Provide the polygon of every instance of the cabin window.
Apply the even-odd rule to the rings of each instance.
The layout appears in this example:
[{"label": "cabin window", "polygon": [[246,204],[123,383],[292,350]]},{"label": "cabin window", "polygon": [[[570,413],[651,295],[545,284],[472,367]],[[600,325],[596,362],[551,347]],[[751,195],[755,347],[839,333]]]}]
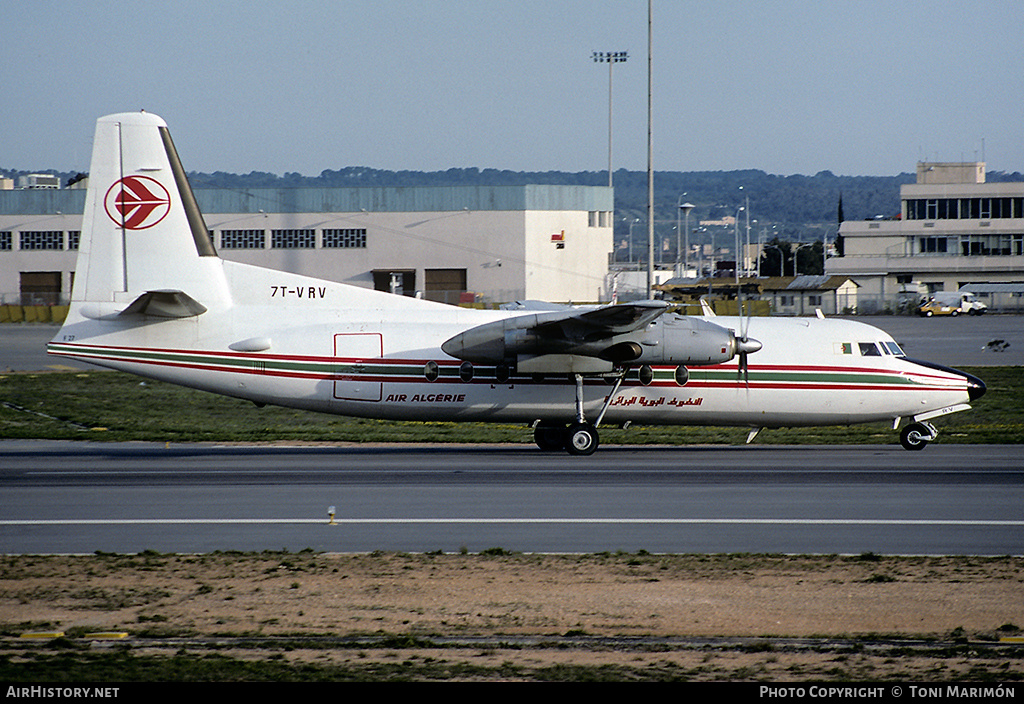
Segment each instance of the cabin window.
[{"label": "cabin window", "polygon": [[647,386],[651,384],[653,380],[653,369],[648,365],[644,365],[640,367],[638,375],[640,383],[645,386]]},{"label": "cabin window", "polygon": [[429,361],[425,364],[424,371],[424,375],[428,382],[436,381],[439,376],[439,365],[434,361]]},{"label": "cabin window", "polygon": [[675,369],[675,374],[674,374],[676,383],[680,386],[684,386],[688,381],[689,375],[688,370],[685,366],[681,365]]},{"label": "cabin window", "polygon": [[460,378],[463,382],[467,382],[471,381],[474,375],[474,371],[472,363],[465,360],[460,366],[459,373]]},{"label": "cabin window", "polygon": [[507,365],[503,364],[499,364],[495,369],[495,379],[500,383],[506,383],[510,377],[510,369]]},{"label": "cabin window", "polygon": [[858,343],[860,350],[861,356],[882,356],[878,349],[876,345],[873,343],[860,342],[862,343]]}]

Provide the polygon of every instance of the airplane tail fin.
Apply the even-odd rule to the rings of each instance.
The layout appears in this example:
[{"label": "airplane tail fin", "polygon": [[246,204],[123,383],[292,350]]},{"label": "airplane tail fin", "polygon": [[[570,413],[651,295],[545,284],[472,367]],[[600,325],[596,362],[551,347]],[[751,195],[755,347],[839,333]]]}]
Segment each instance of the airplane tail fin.
[{"label": "airplane tail fin", "polygon": [[141,111],[106,116],[97,121],[76,273],[72,294],[72,313],[92,318],[123,314],[155,315],[162,317],[187,317],[201,314],[212,306],[227,303],[230,297],[222,267],[163,118]]}]

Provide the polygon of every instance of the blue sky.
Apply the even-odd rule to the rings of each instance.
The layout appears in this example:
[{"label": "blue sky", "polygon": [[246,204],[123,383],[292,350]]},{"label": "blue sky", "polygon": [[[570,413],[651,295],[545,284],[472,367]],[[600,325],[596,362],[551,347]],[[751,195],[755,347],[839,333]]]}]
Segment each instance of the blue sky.
[{"label": "blue sky", "polygon": [[[438,170],[467,167],[538,171],[599,171],[607,168],[608,70],[591,59],[593,51],[629,51],[629,62],[614,66],[614,168],[646,169],[647,0],[360,0],[261,2],[206,0],[202,2],[8,0],[2,5],[4,58],[0,70],[4,109],[0,118],[0,168],[87,170],[95,119],[105,114],[142,108],[166,118],[187,170],[319,174],[322,170],[358,166],[397,170]],[[653,0],[654,169],[679,171],[757,169],[779,174],[889,175],[913,170],[917,161],[987,160],[990,170],[1024,171],[1024,4],[1017,0],[778,0],[774,2]]]}]

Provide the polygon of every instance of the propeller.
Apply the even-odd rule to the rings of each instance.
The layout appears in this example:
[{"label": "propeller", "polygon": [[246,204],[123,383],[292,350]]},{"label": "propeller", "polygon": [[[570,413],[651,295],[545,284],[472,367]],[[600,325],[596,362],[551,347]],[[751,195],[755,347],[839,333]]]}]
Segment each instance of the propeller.
[{"label": "propeller", "polygon": [[738,359],[738,376],[743,378],[745,385],[749,385],[748,355],[758,351],[762,348],[762,343],[755,339],[749,338],[745,332],[743,336],[736,338],[735,346]]},{"label": "propeller", "polygon": [[749,338],[750,306],[746,304],[747,312],[744,317],[743,310],[745,302],[743,296],[742,289],[739,284],[737,276],[738,313],[740,317],[741,329],[741,335],[735,339],[735,347],[738,358],[737,377],[743,379],[745,386],[749,387],[749,376],[748,355],[758,351],[762,348],[762,342]]}]

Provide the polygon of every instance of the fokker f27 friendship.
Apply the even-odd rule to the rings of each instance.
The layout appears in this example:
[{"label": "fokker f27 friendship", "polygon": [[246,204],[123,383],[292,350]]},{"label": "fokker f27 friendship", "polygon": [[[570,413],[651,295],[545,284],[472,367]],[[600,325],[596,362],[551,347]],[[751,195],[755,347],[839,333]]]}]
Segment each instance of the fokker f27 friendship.
[{"label": "fokker f27 friendship", "polygon": [[931,419],[963,410],[986,390],[982,381],[963,372],[907,358],[889,334],[865,324],[838,319],[697,317],[676,315],[660,300],[613,305],[491,311],[461,308],[223,260],[217,254],[163,119],[142,111],[98,119],[70,312],[47,351],[98,365],[250,401],[351,416],[404,420],[521,422],[532,425],[537,446],[586,456],[597,450],[599,424],[728,425],[761,428],[890,421],[907,449],[920,449],[937,435]]}]

